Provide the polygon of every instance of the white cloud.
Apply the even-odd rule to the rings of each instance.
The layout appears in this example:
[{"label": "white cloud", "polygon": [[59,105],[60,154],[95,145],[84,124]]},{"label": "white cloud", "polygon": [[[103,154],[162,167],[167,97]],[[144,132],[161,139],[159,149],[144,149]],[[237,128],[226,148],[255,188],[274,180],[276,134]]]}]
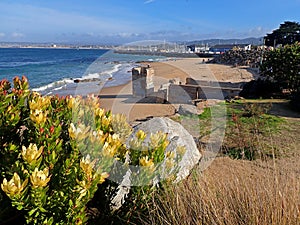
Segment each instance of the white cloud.
[{"label": "white cloud", "polygon": [[5,33],[0,32],[0,38],[5,37]]},{"label": "white cloud", "polygon": [[25,36],[25,35],[19,32],[14,32],[11,34],[12,38],[21,38]]},{"label": "white cloud", "polygon": [[148,4],[154,2],[156,0],[147,0],[143,2],[145,3],[143,4]]}]

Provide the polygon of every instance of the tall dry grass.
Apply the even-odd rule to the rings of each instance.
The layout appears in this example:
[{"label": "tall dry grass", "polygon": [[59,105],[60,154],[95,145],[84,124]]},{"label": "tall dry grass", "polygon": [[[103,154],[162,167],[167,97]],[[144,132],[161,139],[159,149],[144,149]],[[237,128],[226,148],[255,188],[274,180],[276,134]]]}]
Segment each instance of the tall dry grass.
[{"label": "tall dry grass", "polygon": [[209,169],[201,173],[194,172],[189,178],[181,183],[168,188],[154,197],[149,210],[148,219],[143,221],[146,224],[190,224],[235,225],[239,224],[256,225],[287,225],[300,224],[300,176],[296,173],[285,173],[284,169],[276,168],[273,163],[263,162],[253,162],[233,160],[228,158],[218,158]]}]

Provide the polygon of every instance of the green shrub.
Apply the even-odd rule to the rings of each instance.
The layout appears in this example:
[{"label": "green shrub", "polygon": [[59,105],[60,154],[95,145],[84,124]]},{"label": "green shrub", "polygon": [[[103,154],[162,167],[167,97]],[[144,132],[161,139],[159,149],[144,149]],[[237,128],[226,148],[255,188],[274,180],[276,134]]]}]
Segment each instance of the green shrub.
[{"label": "green shrub", "polygon": [[[151,134],[153,141],[148,144],[142,144],[146,136],[141,130],[131,141],[128,148],[125,141],[132,131],[131,127],[127,124],[125,116],[119,115],[114,115],[101,109],[98,98],[90,97],[83,99],[79,97],[74,98],[70,97],[62,98],[55,96],[44,97],[35,92],[31,92],[28,88],[28,83],[25,77],[21,79],[15,77],[13,89],[9,82],[3,79],[0,84],[0,180],[1,184],[0,197],[0,220],[5,211],[11,212],[6,217],[12,216],[13,208],[17,209],[26,220],[26,224],[84,224],[87,220],[86,205],[93,197],[98,188],[114,182],[104,182],[109,176],[119,172],[115,165],[125,171],[128,166],[141,167],[141,171],[137,170],[132,172],[138,174],[141,179],[146,179],[146,190],[151,183],[156,165],[165,160],[173,161],[171,154],[165,154],[165,150],[168,144],[165,133]],[[141,193],[148,194],[148,192],[142,192],[144,186],[131,190],[130,196],[141,196]],[[103,205],[108,205],[111,199],[108,195]],[[116,192],[116,183],[109,187]]]}]

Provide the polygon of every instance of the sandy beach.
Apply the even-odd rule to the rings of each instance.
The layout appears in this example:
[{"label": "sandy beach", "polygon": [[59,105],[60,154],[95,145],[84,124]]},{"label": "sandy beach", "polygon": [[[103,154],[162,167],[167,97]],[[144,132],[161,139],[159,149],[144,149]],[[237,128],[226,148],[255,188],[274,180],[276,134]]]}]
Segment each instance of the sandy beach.
[{"label": "sandy beach", "polygon": [[[184,59],[179,59],[162,62],[157,62],[145,63],[145,65],[149,64],[154,69],[155,73],[153,78],[155,91],[163,84],[168,83],[169,80],[174,79],[179,79],[182,84],[185,84],[186,78],[190,77],[197,80],[236,82],[247,82],[255,78],[256,74],[248,68],[244,67],[235,67],[224,65],[203,63],[203,59],[199,58],[188,58]],[[144,119],[148,117],[167,116],[174,115],[176,106],[171,104],[163,104],[148,102],[144,99],[134,98],[132,95],[132,82],[126,83],[128,84],[112,87],[104,88],[101,90],[99,95],[101,103],[101,107],[107,110],[110,110],[114,113],[121,113],[126,115],[129,122]]]}]

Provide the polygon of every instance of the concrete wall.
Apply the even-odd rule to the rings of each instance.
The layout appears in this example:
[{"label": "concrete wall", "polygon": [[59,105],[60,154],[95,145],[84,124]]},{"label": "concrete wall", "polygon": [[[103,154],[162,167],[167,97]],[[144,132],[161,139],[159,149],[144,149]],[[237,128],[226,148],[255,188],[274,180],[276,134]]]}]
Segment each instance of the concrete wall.
[{"label": "concrete wall", "polygon": [[234,82],[236,83],[228,82],[223,82],[213,81],[199,80],[195,80],[192,78],[187,78],[186,80],[186,84],[194,85],[205,86],[213,87],[230,88],[240,88],[247,82]]},{"label": "concrete wall", "polygon": [[170,84],[169,87],[167,94],[167,101],[171,103],[188,103],[192,100],[195,99],[197,99],[198,95],[198,88],[194,86]]},{"label": "concrete wall", "polygon": [[178,85],[170,84],[167,92],[166,99],[168,102],[173,103],[190,103],[192,99],[193,100],[198,99],[218,99],[223,100],[226,98],[237,96],[241,90],[242,89],[236,88],[225,88],[205,86],[189,85]]},{"label": "concrete wall", "polygon": [[162,102],[167,101],[176,104],[191,103],[191,100],[200,99],[222,99],[239,95],[240,89],[244,82],[236,83],[226,82],[222,82],[199,80],[195,80],[191,78],[187,78],[185,85],[178,84],[178,81],[174,79],[167,84],[162,85],[162,87],[156,92],[154,92],[153,78],[154,74],[154,70],[149,67],[138,67],[132,69],[132,84],[133,96],[143,98],[147,97],[151,98],[156,99],[157,102]]},{"label": "concrete wall", "polygon": [[146,97],[152,93],[154,92],[154,88],[153,81],[154,71],[152,68],[148,67],[137,67],[132,69],[132,86],[133,96],[136,97],[142,97],[142,98]]}]

